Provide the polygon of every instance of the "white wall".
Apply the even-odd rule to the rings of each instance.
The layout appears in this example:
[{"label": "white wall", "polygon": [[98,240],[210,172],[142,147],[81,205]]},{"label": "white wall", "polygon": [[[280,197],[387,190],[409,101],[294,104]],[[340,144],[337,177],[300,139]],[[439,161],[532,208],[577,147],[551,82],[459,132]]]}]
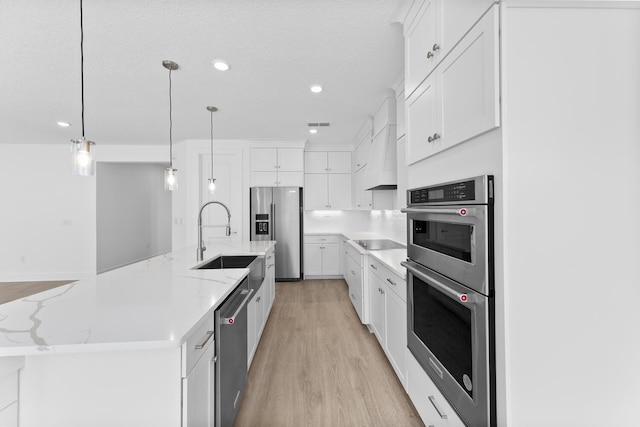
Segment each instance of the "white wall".
[{"label": "white wall", "polygon": [[406,214],[396,210],[376,210],[372,211],[304,211],[304,233],[331,233],[354,232],[371,232],[402,243],[406,243]]},{"label": "white wall", "polygon": [[99,273],[171,251],[171,192],[164,190],[163,186],[165,165],[134,163],[112,163],[98,162],[96,176],[97,190],[97,269]]},{"label": "white wall", "polygon": [[[96,177],[71,176],[71,160],[69,143],[51,144],[0,144],[0,249],[0,281],[52,280],[77,279],[94,275],[96,271]],[[161,162],[168,160],[168,146],[103,146],[97,145],[96,153],[97,161],[118,161]]]},{"label": "white wall", "polygon": [[96,265],[95,208],[95,178],[71,176],[70,145],[18,144],[0,144],[0,281],[77,279],[94,274]]}]

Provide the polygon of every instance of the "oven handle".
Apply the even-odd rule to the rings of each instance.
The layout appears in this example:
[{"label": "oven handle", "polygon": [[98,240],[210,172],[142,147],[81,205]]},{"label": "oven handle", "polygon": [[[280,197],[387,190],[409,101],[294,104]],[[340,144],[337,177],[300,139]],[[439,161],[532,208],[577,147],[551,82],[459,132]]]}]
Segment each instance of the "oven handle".
[{"label": "oven handle", "polygon": [[401,212],[406,213],[431,214],[445,214],[456,215],[464,217],[478,217],[476,208],[469,208],[465,207],[463,208],[440,208],[442,209],[434,208],[405,208],[401,209]]},{"label": "oven handle", "polygon": [[465,293],[458,293],[442,283],[438,280],[430,275],[417,263],[408,260],[401,262],[401,265],[407,268],[407,270],[424,281],[428,281],[432,285],[440,291],[459,302],[471,302],[472,296]]}]

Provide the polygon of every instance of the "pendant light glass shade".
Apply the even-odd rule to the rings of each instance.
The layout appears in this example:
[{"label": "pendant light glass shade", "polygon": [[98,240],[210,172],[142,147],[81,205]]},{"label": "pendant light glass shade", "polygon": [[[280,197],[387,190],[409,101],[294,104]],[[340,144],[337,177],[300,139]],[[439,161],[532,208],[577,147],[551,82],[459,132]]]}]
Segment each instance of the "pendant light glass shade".
[{"label": "pendant light glass shade", "polygon": [[72,174],[80,176],[91,176],[95,175],[95,143],[87,140],[82,136],[79,140],[71,140],[72,164]]},{"label": "pendant light glass shade", "polygon": [[208,188],[210,193],[212,194],[215,192],[216,188],[215,180],[214,178],[210,178],[208,179],[209,183]]},{"label": "pendant light glass shade", "polygon": [[172,141],[172,86],[171,73],[179,68],[178,64],[169,60],[164,60],[162,63],[163,67],[169,70],[169,121],[170,163],[169,168],[165,169],[164,178],[164,189],[171,191],[178,189],[177,169],[173,168]]},{"label": "pendant light glass shade", "polygon": [[170,167],[166,169],[165,170],[164,176],[165,180],[164,189],[167,190],[172,191],[178,189],[177,169],[172,169],[174,168]]},{"label": "pendant light glass shade", "polygon": [[71,140],[72,166],[72,174],[80,176],[91,176],[95,175],[95,143],[85,138],[84,103],[84,57],[83,40],[84,36],[83,31],[83,2],[80,0],[80,41],[81,63],[81,111],[82,137],[75,140]]}]

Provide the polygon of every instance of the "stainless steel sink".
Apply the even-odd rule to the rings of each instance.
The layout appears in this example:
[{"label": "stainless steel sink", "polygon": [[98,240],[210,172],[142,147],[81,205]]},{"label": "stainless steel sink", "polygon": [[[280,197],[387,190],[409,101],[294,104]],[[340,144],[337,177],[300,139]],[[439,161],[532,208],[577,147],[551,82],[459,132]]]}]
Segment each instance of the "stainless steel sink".
[{"label": "stainless steel sink", "polygon": [[372,240],[360,240],[354,241],[358,244],[365,249],[373,251],[377,250],[400,249],[406,249],[406,246],[389,239],[374,239]]},{"label": "stainless steel sink", "polygon": [[262,284],[265,276],[265,267],[264,256],[252,255],[222,255],[194,268],[195,269],[221,269],[244,268],[249,268],[249,288],[254,290],[254,296]]},{"label": "stainless steel sink", "polygon": [[248,255],[238,256],[222,255],[200,266],[196,267],[196,269],[212,269],[235,268],[247,268],[258,256]]}]

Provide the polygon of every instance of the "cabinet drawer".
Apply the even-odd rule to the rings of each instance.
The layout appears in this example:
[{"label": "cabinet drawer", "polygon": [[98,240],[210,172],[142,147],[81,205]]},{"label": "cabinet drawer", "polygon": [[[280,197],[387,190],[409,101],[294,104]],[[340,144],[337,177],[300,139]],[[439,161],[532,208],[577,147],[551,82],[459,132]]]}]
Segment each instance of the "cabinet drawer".
[{"label": "cabinet drawer", "polygon": [[406,302],[406,284],[405,280],[394,273],[381,262],[376,259],[372,256],[368,257],[370,271],[377,276],[393,291],[400,297],[402,301]]},{"label": "cabinet drawer", "polygon": [[463,427],[465,426],[454,410],[422,368],[410,351],[407,348],[407,387],[410,398],[425,425],[437,427]]},{"label": "cabinet drawer", "polygon": [[182,346],[183,370],[182,374],[186,377],[208,348],[214,341],[214,333],[215,329],[214,320],[214,314],[213,311],[205,316],[193,329]]},{"label": "cabinet drawer", "polygon": [[362,254],[356,249],[355,249],[351,243],[347,243],[346,245],[346,249],[347,255],[355,261],[359,268],[363,267],[362,266]]},{"label": "cabinet drawer", "polygon": [[321,243],[319,244],[326,243],[339,243],[340,239],[339,235],[305,235],[304,239],[304,243]]}]

